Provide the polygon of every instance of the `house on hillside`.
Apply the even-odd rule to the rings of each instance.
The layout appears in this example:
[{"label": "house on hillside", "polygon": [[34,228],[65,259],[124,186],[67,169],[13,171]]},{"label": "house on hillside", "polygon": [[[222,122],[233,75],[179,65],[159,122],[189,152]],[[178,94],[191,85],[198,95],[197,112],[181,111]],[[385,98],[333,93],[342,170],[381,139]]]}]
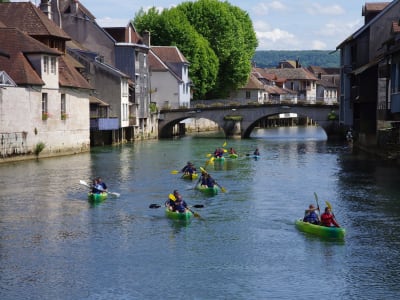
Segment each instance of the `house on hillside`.
[{"label": "house on hillside", "polygon": [[[144,138],[156,138],[158,134],[158,124],[156,111],[151,111],[150,102],[150,77],[148,59],[149,47],[145,44],[143,39],[136,31],[131,23],[124,27],[102,28],[96,23],[96,19],[81,2],[70,0],[51,1],[49,8],[49,1],[41,1],[47,3],[47,9],[51,12],[49,15],[53,21],[66,31],[77,43],[70,46],[71,53],[75,53],[85,51],[93,56],[81,56],[81,58],[91,58],[84,64],[90,66],[93,61],[102,69],[87,69],[86,73],[91,75],[91,79],[96,90],[96,98],[110,105],[110,111],[114,113],[119,120],[119,130],[114,134],[114,142]],[[110,71],[109,75],[108,86],[104,86],[104,81],[95,78],[99,75],[104,78],[106,70]],[[126,78],[121,74],[126,74],[129,78],[127,87],[125,80],[119,80],[111,84],[117,73],[121,73],[119,78]],[[110,90],[115,89],[121,91],[121,95],[125,95],[129,98],[127,104],[125,97],[116,97],[119,91],[110,96]]]},{"label": "house on hillside", "polygon": [[240,105],[255,104],[262,104],[268,101],[268,95],[264,84],[260,81],[258,79],[255,74],[251,73],[247,82],[246,85],[234,91],[231,91],[229,99],[230,99],[231,103],[236,103]]},{"label": "house on hillside", "polygon": [[1,50],[5,55],[0,55],[0,71],[1,75],[0,102],[0,134],[1,144],[0,153],[3,159],[32,154],[40,143],[45,145],[42,156],[60,155],[88,151],[90,147],[88,117],[89,119],[89,97],[92,87],[78,71],[82,66],[65,52],[66,42],[71,38],[52,22],[36,7],[31,2],[17,3],[0,3],[0,44]]},{"label": "house on hillside", "polygon": [[191,82],[189,78],[189,63],[187,60],[176,46],[150,46],[149,63],[151,74],[151,101],[156,103],[159,108],[186,108],[190,107],[191,93]]},{"label": "house on hillside", "polygon": [[398,126],[400,119],[400,32],[399,24],[400,16],[400,0],[390,2],[374,3],[366,3],[362,9],[362,14],[365,18],[364,25],[336,47],[341,53],[341,87],[340,110],[340,122],[347,127],[352,127],[358,135],[358,143],[364,145],[381,145],[389,142],[393,144],[399,144],[399,133]]},{"label": "house on hillside", "polygon": [[317,85],[316,97],[317,102],[327,104],[338,104],[339,94],[340,76],[340,72],[339,68],[325,68],[318,66],[309,66],[307,69],[311,72],[318,78]]},{"label": "house on hillside", "polygon": [[298,101],[313,104],[315,104],[317,100],[317,93],[316,95],[317,88],[317,84],[318,78],[316,77],[309,71],[305,68],[301,67],[299,68],[278,68],[264,69],[264,72],[275,75],[279,78],[284,78],[285,82],[283,87],[291,90],[296,91]]},{"label": "house on hillside", "polygon": [[267,102],[276,104],[283,103],[297,103],[297,92],[289,89],[285,87],[286,79],[278,77],[276,74],[267,73],[267,69],[259,68],[254,67],[252,70],[252,74],[254,74],[258,80],[264,84],[264,87],[268,95],[268,99]]}]

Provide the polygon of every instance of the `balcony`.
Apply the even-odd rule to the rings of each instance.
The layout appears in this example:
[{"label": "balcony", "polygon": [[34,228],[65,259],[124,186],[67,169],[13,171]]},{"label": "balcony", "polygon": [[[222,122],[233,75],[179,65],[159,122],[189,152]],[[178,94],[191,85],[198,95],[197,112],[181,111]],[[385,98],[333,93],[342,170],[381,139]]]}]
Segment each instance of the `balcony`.
[{"label": "balcony", "polygon": [[90,130],[118,130],[119,128],[119,119],[117,118],[91,118],[90,121]]}]

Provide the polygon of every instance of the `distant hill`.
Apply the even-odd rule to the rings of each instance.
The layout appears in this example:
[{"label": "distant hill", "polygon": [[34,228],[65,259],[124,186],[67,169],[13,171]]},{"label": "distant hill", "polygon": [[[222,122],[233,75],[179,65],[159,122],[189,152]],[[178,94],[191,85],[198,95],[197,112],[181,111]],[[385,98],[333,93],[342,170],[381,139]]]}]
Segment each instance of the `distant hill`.
[{"label": "distant hill", "polygon": [[329,68],[338,68],[340,65],[340,51],[333,52],[332,50],[327,51],[317,50],[289,51],[287,50],[272,50],[270,51],[256,51],[256,52],[253,58],[253,61],[257,67],[264,68],[273,68],[277,67],[278,63],[283,60],[298,60],[302,67],[317,66]]}]

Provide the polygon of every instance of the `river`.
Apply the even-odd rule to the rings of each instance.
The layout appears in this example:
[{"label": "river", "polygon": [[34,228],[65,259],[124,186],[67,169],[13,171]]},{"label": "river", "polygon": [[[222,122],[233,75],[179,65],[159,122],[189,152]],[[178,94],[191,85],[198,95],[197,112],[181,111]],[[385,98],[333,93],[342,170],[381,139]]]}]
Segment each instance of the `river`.
[{"label": "river", "polygon": [[[327,142],[325,134],[319,127],[298,128],[256,129],[248,140],[227,140],[226,148],[233,147],[241,154],[237,160],[228,160],[223,164],[207,165],[207,169],[227,192],[209,198],[192,189],[195,183],[180,179],[179,174],[170,174],[174,170],[179,170],[189,160],[203,167],[209,154],[226,142],[221,135],[209,134],[188,136],[178,139],[137,142],[116,147],[99,147],[86,154],[3,164],[0,168],[0,299],[291,299],[394,299],[400,297],[400,204],[400,168],[389,162],[377,160],[361,153],[354,153],[347,145]],[[295,219],[302,217],[307,205],[315,203],[314,192],[318,195],[320,207],[329,200],[338,221],[348,231],[344,241],[326,240],[300,232],[294,226]],[[194,210],[201,216],[185,225],[165,217],[163,208],[149,208],[150,204],[163,204],[173,189],[178,189],[190,205],[205,205]],[[87,189],[79,180],[89,181],[95,176],[101,176],[111,191],[121,193],[120,197],[109,196],[105,203],[90,205],[86,198]],[[247,155],[258,147],[262,155],[257,161]]]}]

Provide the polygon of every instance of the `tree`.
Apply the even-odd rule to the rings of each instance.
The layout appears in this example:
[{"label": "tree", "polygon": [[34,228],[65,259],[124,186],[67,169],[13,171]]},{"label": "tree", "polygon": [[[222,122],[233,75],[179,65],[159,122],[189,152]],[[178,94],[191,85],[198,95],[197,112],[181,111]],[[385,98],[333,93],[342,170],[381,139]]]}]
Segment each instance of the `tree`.
[{"label": "tree", "polygon": [[207,92],[213,88],[215,84],[218,71],[219,60],[206,39],[199,34],[191,25],[183,14],[179,11],[175,9],[168,10],[164,10],[160,13],[153,7],[146,13],[142,11],[135,15],[134,24],[136,29],[141,32],[147,29],[151,34],[152,40],[152,44],[160,46],[177,46],[190,63],[189,75],[194,85],[194,98],[199,99],[204,98]]},{"label": "tree", "polygon": [[195,100],[203,97],[207,98],[226,97],[230,91],[246,84],[251,70],[251,60],[258,44],[251,20],[247,13],[239,8],[228,3],[215,0],[199,0],[195,2],[184,2],[174,8],[163,10],[160,14],[154,7],[146,13],[142,11],[135,16],[134,23],[139,32],[146,30],[151,32],[153,43],[159,45],[176,45],[185,56],[191,64],[189,73],[195,86]]},{"label": "tree", "polygon": [[227,2],[221,2],[217,0],[199,0],[195,2],[185,2],[175,7],[184,12],[190,23],[201,35],[207,39],[217,56],[220,62],[217,83],[214,89],[208,93],[208,98],[220,97],[226,97],[230,91],[246,84],[251,70],[251,60],[258,44],[251,20],[247,13],[235,6],[233,6]]}]

